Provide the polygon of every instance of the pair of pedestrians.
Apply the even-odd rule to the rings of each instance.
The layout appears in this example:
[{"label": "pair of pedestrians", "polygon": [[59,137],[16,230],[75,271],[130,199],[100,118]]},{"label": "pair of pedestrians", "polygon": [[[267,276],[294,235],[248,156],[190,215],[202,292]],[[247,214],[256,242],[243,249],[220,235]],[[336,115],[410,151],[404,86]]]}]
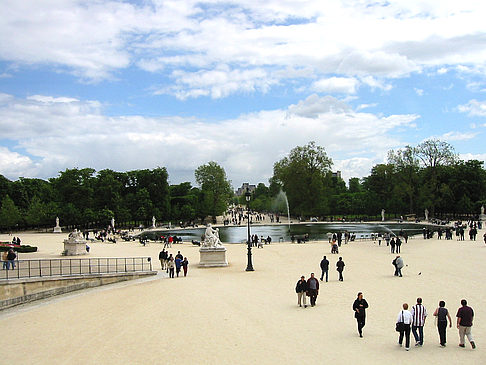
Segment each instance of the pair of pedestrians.
[{"label": "pair of pedestrians", "polygon": [[408,309],[409,307],[407,303],[402,304],[402,309],[398,314],[396,330],[400,333],[398,343],[400,347],[402,346],[404,337],[405,339],[405,349],[409,352],[410,346],[410,332],[412,332],[416,342],[414,346],[418,347],[422,346],[424,341],[423,332],[423,328],[425,324],[427,313],[426,309],[422,303],[422,298],[419,297],[416,304],[412,307],[410,311]]},{"label": "pair of pedestrians", "polygon": [[301,279],[297,283],[295,289],[298,296],[298,306],[301,307],[307,308],[306,300],[306,296],[310,296],[310,303],[313,308],[316,304],[316,300],[318,295],[319,289],[319,281],[315,277],[313,272],[309,279],[305,281],[305,276],[301,276]]},{"label": "pair of pedestrians", "polygon": [[[328,261],[325,255],[323,258],[320,263],[321,270],[321,274],[320,281],[324,281],[323,280],[325,274],[326,280],[327,283],[328,281],[329,264],[329,259]],[[339,257],[338,261],[336,263],[336,270],[338,271],[339,275],[339,281],[343,281],[343,273],[345,265],[344,261],[343,261],[342,257]]]}]

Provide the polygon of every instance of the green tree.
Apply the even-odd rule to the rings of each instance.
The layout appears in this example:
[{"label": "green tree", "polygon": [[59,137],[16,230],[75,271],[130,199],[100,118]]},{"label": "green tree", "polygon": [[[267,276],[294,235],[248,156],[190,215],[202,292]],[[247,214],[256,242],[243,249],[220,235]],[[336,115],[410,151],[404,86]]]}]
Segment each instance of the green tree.
[{"label": "green tree", "polygon": [[222,214],[227,208],[230,200],[233,194],[230,181],[227,179],[225,171],[222,167],[215,162],[212,161],[204,165],[198,167],[195,172],[195,177],[196,181],[200,186],[203,193],[203,202],[202,211],[208,215],[212,216],[213,222],[215,222],[217,216]]},{"label": "green tree", "polygon": [[2,200],[1,204],[0,213],[0,225],[3,229],[16,227],[15,226],[21,222],[21,214],[19,210],[12,199],[7,194]]},{"label": "green tree", "polygon": [[280,184],[287,195],[291,212],[304,216],[325,214],[329,209],[327,198],[331,184],[331,171],[332,161],[327,155],[324,148],[316,145],[313,141],[306,145],[296,147],[290,151],[289,156],[282,159],[274,164],[273,183]]},{"label": "green tree", "polygon": [[441,204],[439,190],[440,192],[440,184],[438,178],[438,170],[440,166],[452,166],[457,162],[458,158],[454,151],[454,147],[448,143],[437,139],[430,139],[423,142],[416,147],[415,152],[425,168],[423,176],[423,181],[425,189],[428,190],[431,216],[435,215],[436,206]]},{"label": "green tree", "polygon": [[417,149],[407,145],[405,148],[397,151],[391,150],[388,154],[388,163],[394,166],[396,176],[397,176],[400,182],[400,185],[398,189],[394,189],[394,192],[400,196],[405,195],[408,201],[408,209],[409,213],[413,213],[415,210],[415,197],[417,196],[418,188],[419,156],[418,158]]},{"label": "green tree", "polygon": [[30,203],[29,207],[25,215],[26,223],[31,226],[37,226],[41,224],[47,223],[46,205],[43,203],[39,197],[35,196]]}]

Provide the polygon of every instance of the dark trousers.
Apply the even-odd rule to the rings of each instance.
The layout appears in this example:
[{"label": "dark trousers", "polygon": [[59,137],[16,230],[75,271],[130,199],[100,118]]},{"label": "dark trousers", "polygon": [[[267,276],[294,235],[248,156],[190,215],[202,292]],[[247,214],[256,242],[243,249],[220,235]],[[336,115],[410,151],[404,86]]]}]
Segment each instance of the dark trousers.
[{"label": "dark trousers", "polygon": [[408,348],[410,347],[410,324],[404,324],[403,330],[401,332],[400,330],[399,341],[400,346],[402,344],[404,335],[405,335],[405,339],[406,343],[405,342],[405,347]]},{"label": "dark trousers", "polygon": [[169,271],[169,276],[170,278],[174,278],[174,268],[170,268]]},{"label": "dark trousers", "polygon": [[338,271],[339,273],[339,281],[343,281],[343,278],[342,271]]},{"label": "dark trousers", "polygon": [[361,336],[362,334],[362,329],[365,325],[365,317],[356,317],[358,332]]},{"label": "dark trousers", "polygon": [[400,251],[401,245],[396,245],[396,251],[394,252],[399,253],[400,253]]},{"label": "dark trousers", "polygon": [[320,280],[322,281],[325,274],[326,278],[326,282],[328,282],[328,270],[322,270],[322,272]]},{"label": "dark trousers", "polygon": [[[416,342],[420,343],[420,345],[423,345],[423,338],[424,340],[423,333],[423,326],[412,326],[412,332]],[[418,334],[417,332],[418,329]]]},{"label": "dark trousers", "polygon": [[441,345],[445,345],[446,343],[446,335],[447,321],[439,321],[437,325],[440,339],[440,343]]},{"label": "dark trousers", "polygon": [[309,289],[308,291],[309,293],[311,306],[314,306],[316,302],[317,295],[317,290],[315,289]]}]

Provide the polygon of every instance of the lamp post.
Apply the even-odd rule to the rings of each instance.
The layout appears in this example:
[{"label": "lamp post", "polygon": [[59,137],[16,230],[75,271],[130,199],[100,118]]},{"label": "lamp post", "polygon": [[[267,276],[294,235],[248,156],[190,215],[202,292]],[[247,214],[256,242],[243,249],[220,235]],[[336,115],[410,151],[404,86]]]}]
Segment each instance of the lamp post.
[{"label": "lamp post", "polygon": [[251,249],[250,228],[250,215],[249,204],[251,197],[251,192],[250,194],[248,187],[245,194],[245,196],[247,204],[247,219],[248,229],[247,246],[248,254],[247,252],[248,257],[248,261],[246,271],[254,271],[254,269],[252,265],[252,254]]}]

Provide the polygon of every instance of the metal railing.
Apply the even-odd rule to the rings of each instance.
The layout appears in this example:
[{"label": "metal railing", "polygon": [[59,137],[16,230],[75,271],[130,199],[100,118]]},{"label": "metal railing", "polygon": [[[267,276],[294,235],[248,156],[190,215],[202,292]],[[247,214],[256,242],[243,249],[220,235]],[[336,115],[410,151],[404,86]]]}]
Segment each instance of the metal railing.
[{"label": "metal railing", "polygon": [[14,260],[15,268],[6,269],[6,262],[2,261],[2,269],[0,272],[0,280],[31,278],[63,276],[80,276],[94,274],[106,274],[119,273],[142,272],[152,271],[152,263],[150,257],[131,257],[127,258],[73,258],[51,259],[42,259]]}]

